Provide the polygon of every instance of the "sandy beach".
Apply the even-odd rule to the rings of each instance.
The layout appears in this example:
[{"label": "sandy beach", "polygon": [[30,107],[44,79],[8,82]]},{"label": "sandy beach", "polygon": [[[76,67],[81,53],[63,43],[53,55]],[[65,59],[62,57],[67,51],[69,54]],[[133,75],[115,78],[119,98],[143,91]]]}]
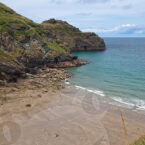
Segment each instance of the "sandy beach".
[{"label": "sandy beach", "polygon": [[[145,134],[145,128],[144,123],[145,119],[145,115],[129,109],[109,104],[107,100],[100,96],[74,87],[67,85],[56,91],[53,89],[48,89],[48,84],[46,84],[46,78],[41,78],[41,84],[38,84],[38,80],[35,78],[33,83],[29,80],[22,80],[16,84],[11,84],[11,86],[1,89],[1,95],[5,94],[8,100],[4,100],[0,107],[0,145],[127,145],[131,143],[137,139],[141,136]],[[26,85],[31,82],[31,85]]]}]

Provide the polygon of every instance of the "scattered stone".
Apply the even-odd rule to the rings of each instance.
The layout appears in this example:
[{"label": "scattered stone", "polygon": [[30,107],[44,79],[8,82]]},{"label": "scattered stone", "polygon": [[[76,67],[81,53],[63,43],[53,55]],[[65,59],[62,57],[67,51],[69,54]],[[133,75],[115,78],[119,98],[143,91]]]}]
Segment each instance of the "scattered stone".
[{"label": "scattered stone", "polygon": [[37,94],[39,95],[37,96],[41,98],[43,96],[41,94]]},{"label": "scattered stone", "polygon": [[49,90],[44,90],[44,93],[47,93],[48,91]]},{"label": "scattered stone", "polygon": [[12,88],[11,91],[14,92],[18,90],[17,88]]},{"label": "scattered stone", "polygon": [[31,104],[26,104],[26,107],[31,107]]},{"label": "scattered stone", "polygon": [[59,138],[59,134],[55,134],[57,139],[58,136]]},{"label": "scattered stone", "polygon": [[27,79],[30,79],[34,77],[32,74],[28,73],[26,73]]},{"label": "scattered stone", "polygon": [[0,86],[5,86],[7,83],[5,80],[0,80]]}]

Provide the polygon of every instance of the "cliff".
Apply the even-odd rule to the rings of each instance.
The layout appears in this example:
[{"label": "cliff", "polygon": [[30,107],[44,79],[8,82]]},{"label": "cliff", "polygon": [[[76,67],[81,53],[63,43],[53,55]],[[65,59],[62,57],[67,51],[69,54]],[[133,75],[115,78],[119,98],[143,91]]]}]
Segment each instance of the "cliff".
[{"label": "cliff", "polygon": [[41,24],[38,24],[29,19],[18,14],[14,11],[8,7],[1,3],[0,4],[0,80],[5,79],[11,81],[18,77],[25,77],[25,73],[29,72],[34,72],[39,68],[46,66],[51,67],[60,66],[55,64],[59,62],[61,67],[69,66],[75,66],[85,64],[87,63],[70,54],[71,51],[80,50],[101,50],[105,49],[105,45],[103,40],[93,33],[83,33],[78,29],[70,25],[66,22],[61,21],[57,21],[53,19],[46,21]]},{"label": "cliff", "polygon": [[77,28],[71,25],[64,21],[52,19],[45,21],[41,24],[47,29],[47,33],[56,37],[56,39],[57,43],[61,44],[61,47],[67,51],[67,50],[72,51],[91,50],[105,50],[105,45],[104,40],[94,33],[88,32],[82,32]]}]

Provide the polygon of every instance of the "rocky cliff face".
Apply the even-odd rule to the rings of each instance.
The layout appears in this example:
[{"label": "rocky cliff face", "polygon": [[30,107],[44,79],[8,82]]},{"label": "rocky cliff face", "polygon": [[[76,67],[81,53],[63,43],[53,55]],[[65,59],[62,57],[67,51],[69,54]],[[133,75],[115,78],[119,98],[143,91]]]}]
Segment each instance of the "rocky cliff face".
[{"label": "rocky cliff face", "polygon": [[[57,21],[53,19],[46,21],[41,24],[38,24],[18,14],[14,11],[6,6],[0,2],[0,80],[5,79],[10,80],[16,77],[20,77],[25,76],[25,72],[31,72],[32,69],[36,69],[45,66],[49,66],[53,67],[57,64],[57,68],[59,62],[68,62],[66,63],[61,63],[62,67],[66,64],[71,66],[83,64],[87,62],[81,61],[76,57],[75,57],[70,54],[70,51],[81,50],[101,50],[105,49],[105,45],[103,40],[94,33],[83,33],[78,29],[70,25],[66,22],[61,21]],[[69,64],[71,63],[72,61],[73,65]]]},{"label": "rocky cliff face", "polygon": [[77,28],[71,25],[64,21],[52,19],[51,19],[47,21],[44,21],[42,24],[46,29],[48,33],[52,34],[56,37],[56,41],[61,44],[61,47],[66,50],[73,51],[90,50],[105,50],[106,47],[105,46],[104,40],[94,33],[88,32],[82,32]]}]

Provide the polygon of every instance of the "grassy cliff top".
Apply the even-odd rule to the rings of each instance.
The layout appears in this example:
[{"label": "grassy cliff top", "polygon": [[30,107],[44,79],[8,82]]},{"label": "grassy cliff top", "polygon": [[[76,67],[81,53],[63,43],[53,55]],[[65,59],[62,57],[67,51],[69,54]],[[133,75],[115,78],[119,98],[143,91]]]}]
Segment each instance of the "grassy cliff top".
[{"label": "grassy cliff top", "polygon": [[77,36],[77,32],[79,34],[81,34],[81,31],[77,28],[71,25],[65,21],[58,20],[52,19],[45,21],[41,24],[43,25],[48,29],[53,31],[56,32],[61,32],[69,34],[71,34],[71,35],[75,33]]},{"label": "grassy cliff top", "polygon": [[11,30],[9,29],[14,29],[19,31],[23,29],[23,32],[25,29],[25,31],[29,30],[33,28],[40,28],[40,26],[36,23],[29,19],[16,13],[16,12],[5,5],[1,3],[0,4],[0,32],[2,31]]},{"label": "grassy cliff top", "polygon": [[[41,43],[45,49],[52,49],[52,50],[60,52],[65,53],[65,49],[64,51],[55,41],[55,38],[53,41],[49,41],[46,36],[46,31],[43,25],[39,24],[38,24],[27,18],[18,14],[14,11],[5,5],[1,3],[0,4],[0,38],[5,44],[2,44],[4,45],[8,45],[4,47],[9,47],[9,45],[7,44],[7,40],[16,41],[15,44],[18,43],[20,44],[20,45],[14,46],[14,45],[10,47],[14,49],[17,47],[21,49],[21,45],[20,43],[31,43],[27,41],[29,41],[33,39],[38,41],[38,43]],[[0,46],[2,49],[1,45],[0,43]],[[11,41],[10,43],[12,43]]]},{"label": "grassy cliff top", "polygon": [[98,35],[94,34],[96,33],[88,32],[84,32],[80,31],[80,29],[73,26],[67,22],[65,21],[53,19],[49,19],[51,20],[43,21],[42,24],[46,29],[51,31],[53,33],[54,31],[55,35],[57,33],[61,33],[62,31],[62,34],[67,35],[74,37],[76,36],[76,37],[80,36],[81,37],[85,37],[83,36],[90,35],[97,36],[99,39]]},{"label": "grassy cliff top", "polygon": [[[58,52],[64,53],[68,52],[73,51],[76,46],[76,50],[77,50],[89,48],[89,50],[93,49],[94,50],[105,49],[105,45],[103,40],[99,36],[94,33],[84,33],[82,32],[77,28],[69,24],[65,21],[58,20],[52,19],[45,21],[41,24],[36,23],[29,19],[16,13],[15,11],[5,5],[1,3],[0,4],[0,31],[1,35],[0,37],[4,38],[8,37],[10,38],[8,39],[13,39],[18,41],[14,43],[25,42],[27,42],[29,38],[29,40],[34,39],[39,41],[39,45],[40,43],[44,46],[46,52],[49,49],[51,49]],[[11,38],[9,36],[11,35]]]},{"label": "grassy cliff top", "polygon": [[67,50],[68,48],[70,51],[85,50],[103,50],[105,49],[105,45],[104,40],[94,33],[90,32],[83,32],[81,31],[77,28],[71,25],[65,21],[58,20],[52,19],[45,21],[42,24],[47,30],[49,32],[55,36],[58,43],[61,43],[63,48]]}]

